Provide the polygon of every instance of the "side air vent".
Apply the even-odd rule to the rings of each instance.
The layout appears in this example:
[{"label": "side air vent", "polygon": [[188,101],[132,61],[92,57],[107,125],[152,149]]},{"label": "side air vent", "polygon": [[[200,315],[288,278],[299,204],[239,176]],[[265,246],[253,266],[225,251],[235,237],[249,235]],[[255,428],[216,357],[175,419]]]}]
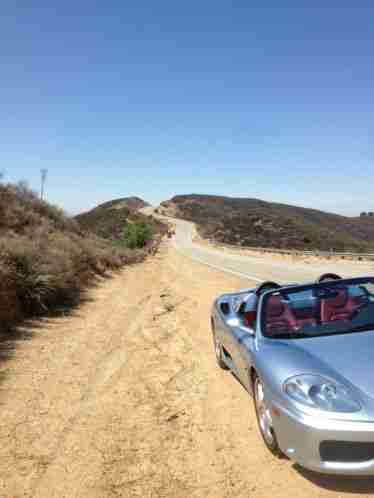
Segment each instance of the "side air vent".
[{"label": "side air vent", "polygon": [[222,312],[224,315],[228,315],[230,312],[230,307],[228,302],[223,302],[221,303],[220,304],[220,308]]}]

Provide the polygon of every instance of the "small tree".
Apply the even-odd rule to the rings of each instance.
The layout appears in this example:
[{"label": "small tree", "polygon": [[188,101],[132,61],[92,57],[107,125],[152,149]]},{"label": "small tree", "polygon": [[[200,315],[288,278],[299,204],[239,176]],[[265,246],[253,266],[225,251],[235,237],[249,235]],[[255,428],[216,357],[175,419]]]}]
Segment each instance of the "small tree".
[{"label": "small tree", "polygon": [[364,217],[368,215],[367,214],[366,212],[361,212],[360,215],[360,217]]},{"label": "small tree", "polygon": [[152,239],[152,231],[150,226],[143,222],[137,223],[128,223],[124,229],[122,233],[121,241],[123,242],[125,246],[131,249],[140,248],[144,247],[148,241]]}]

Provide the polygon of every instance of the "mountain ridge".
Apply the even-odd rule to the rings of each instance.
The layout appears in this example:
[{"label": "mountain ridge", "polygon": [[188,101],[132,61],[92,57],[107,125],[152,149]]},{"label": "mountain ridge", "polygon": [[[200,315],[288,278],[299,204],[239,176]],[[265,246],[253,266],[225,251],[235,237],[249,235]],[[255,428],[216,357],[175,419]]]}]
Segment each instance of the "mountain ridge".
[{"label": "mountain ridge", "polygon": [[315,209],[270,202],[252,198],[242,198],[197,194],[175,195],[169,200],[161,203],[160,208],[163,213],[190,221],[195,222],[201,236],[222,243],[247,247],[262,247],[307,250],[327,250],[368,252],[374,250],[374,219],[370,217],[349,217]]},{"label": "mountain ridge", "polygon": [[134,196],[111,200],[103,203],[88,211],[79,214],[74,218],[82,228],[90,231],[103,238],[115,240],[119,238],[125,227],[129,223],[143,223],[149,225],[152,229],[153,233],[163,234],[166,230],[166,226],[162,223],[154,218],[141,213],[141,209],[151,205],[141,198]]},{"label": "mountain ridge", "polygon": [[[151,206],[150,204],[139,197],[135,196],[129,196],[121,198],[115,199],[98,205],[95,209],[99,208],[110,209],[116,209],[127,208],[133,211],[137,211],[145,207]],[[85,213],[80,213],[83,214]]]}]

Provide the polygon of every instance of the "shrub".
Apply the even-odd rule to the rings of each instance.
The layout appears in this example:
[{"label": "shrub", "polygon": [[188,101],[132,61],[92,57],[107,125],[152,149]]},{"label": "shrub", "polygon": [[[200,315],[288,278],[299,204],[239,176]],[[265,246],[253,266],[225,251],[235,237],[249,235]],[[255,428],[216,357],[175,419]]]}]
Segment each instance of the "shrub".
[{"label": "shrub", "polygon": [[[16,185],[0,185],[0,324],[1,330],[9,328],[19,320],[28,316],[39,315],[60,307],[67,307],[78,303],[83,291],[94,281],[96,275],[105,275],[109,271],[118,269],[124,265],[142,261],[145,257],[147,251],[138,249],[130,250],[123,247],[115,247],[112,241],[105,240],[89,232],[83,232],[77,222],[66,215],[60,209],[38,199],[37,195],[28,189],[24,184]],[[148,228],[140,225],[136,230],[136,247],[143,247],[149,236]]]},{"label": "shrub", "polygon": [[128,223],[124,229],[120,240],[127,248],[131,249],[142,248],[151,240],[152,236],[152,232],[151,227],[147,224],[143,222],[138,222],[136,223]]}]

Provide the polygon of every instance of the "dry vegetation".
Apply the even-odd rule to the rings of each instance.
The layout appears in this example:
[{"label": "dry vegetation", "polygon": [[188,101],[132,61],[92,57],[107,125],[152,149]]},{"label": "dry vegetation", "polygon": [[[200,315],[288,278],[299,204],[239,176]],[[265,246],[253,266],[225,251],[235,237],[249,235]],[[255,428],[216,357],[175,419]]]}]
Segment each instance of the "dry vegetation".
[{"label": "dry vegetation", "polygon": [[78,302],[84,289],[99,275],[105,275],[107,271],[117,269],[125,265],[143,260],[147,250],[127,250],[115,247],[112,243],[82,229],[77,221],[67,216],[62,210],[45,202],[40,201],[37,196],[24,185],[0,184],[0,327],[2,331],[8,330],[19,320],[29,316],[43,314],[53,309],[72,306]]},{"label": "dry vegetation", "polygon": [[363,217],[347,217],[311,209],[247,198],[234,198],[192,194],[194,195],[175,196],[169,201],[162,203],[163,210],[167,213],[197,223],[200,234],[204,237],[223,243],[248,247],[265,247],[308,250],[330,250],[362,252],[374,252],[374,218],[369,216]]},{"label": "dry vegetation", "polygon": [[136,197],[129,197],[127,198],[117,199],[100,205],[90,211],[77,215],[76,218],[82,228],[89,230],[99,236],[113,241],[121,245],[124,240],[124,231],[132,226],[142,227],[147,226],[154,239],[166,233],[167,229],[166,225],[152,217],[146,216],[138,211],[140,209],[148,205],[145,201]]}]

